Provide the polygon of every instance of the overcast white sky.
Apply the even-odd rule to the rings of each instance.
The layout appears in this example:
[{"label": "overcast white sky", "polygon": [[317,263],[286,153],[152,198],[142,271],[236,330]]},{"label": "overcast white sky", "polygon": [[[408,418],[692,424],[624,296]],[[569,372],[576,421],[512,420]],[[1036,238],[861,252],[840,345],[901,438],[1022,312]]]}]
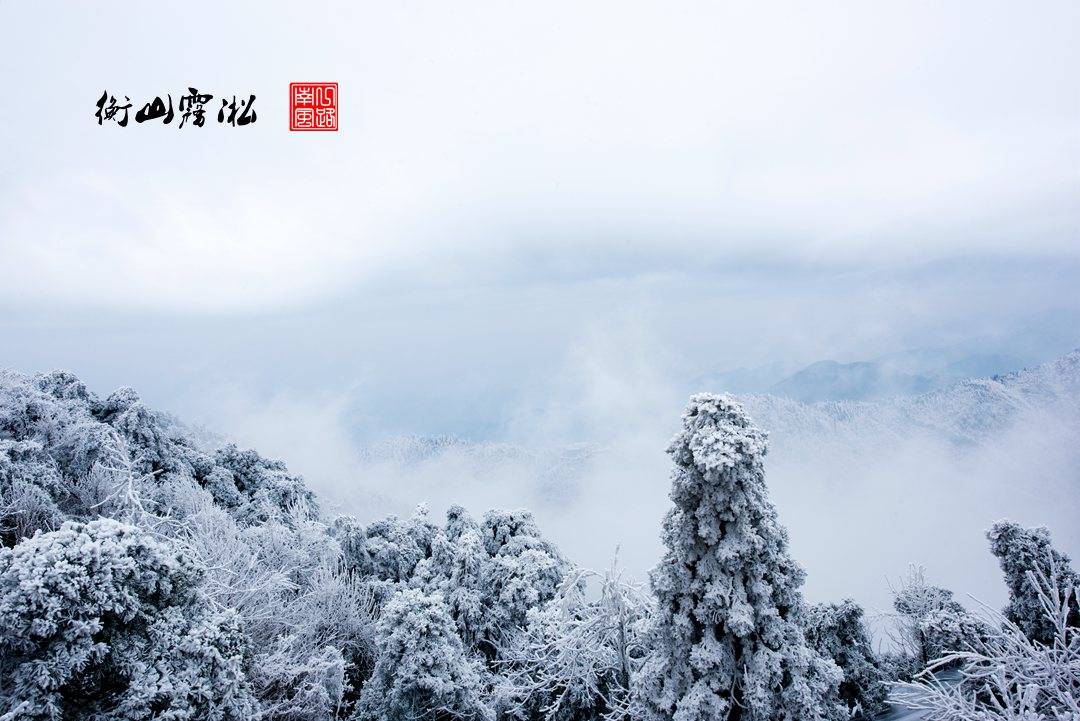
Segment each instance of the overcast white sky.
[{"label": "overcast white sky", "polygon": [[[523,383],[541,387],[599,334],[649,357],[665,347],[665,372],[686,381],[704,373],[773,361],[854,360],[908,348],[1039,330],[1053,335],[1046,352],[1066,347],[1080,317],[1080,8],[1075,2],[905,2],[733,3],[711,2],[69,3],[0,1],[0,309],[2,362],[30,371],[65,364],[99,384],[139,383],[156,403],[183,407],[196,380],[336,393],[360,385],[375,407],[373,425],[475,433],[484,415],[507,415]],[[97,126],[94,103],[103,89],[141,101],[191,86],[216,95],[256,93],[257,123],[246,127]],[[341,84],[341,132],[289,133],[287,86],[296,80],[333,80]],[[448,399],[443,415],[409,411],[433,393]]]},{"label": "overcast white sky", "polygon": [[[1080,6],[1073,2],[919,2],[721,3],[716,2],[68,3],[7,1],[0,4],[0,116],[5,144],[0,182],[0,299],[7,305],[47,304],[219,313],[274,309],[333,299],[389,282],[467,285],[554,276],[623,276],[747,260],[854,264],[912,262],[972,253],[1077,257],[1080,138]],[[97,127],[93,104],[103,89],[142,100],[193,85],[214,95],[255,92],[259,121],[247,128]],[[337,135],[287,132],[287,83],[304,78],[340,82],[342,129]]]}]

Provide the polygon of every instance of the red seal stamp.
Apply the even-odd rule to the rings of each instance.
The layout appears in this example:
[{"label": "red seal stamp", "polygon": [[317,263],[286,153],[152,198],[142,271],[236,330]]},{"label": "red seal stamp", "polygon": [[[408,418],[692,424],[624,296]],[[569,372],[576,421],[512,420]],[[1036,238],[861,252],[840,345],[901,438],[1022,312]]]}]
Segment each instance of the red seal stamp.
[{"label": "red seal stamp", "polygon": [[290,83],[289,93],[290,117],[290,131],[337,131],[339,126],[338,103],[338,84],[334,82],[308,82],[306,83]]}]

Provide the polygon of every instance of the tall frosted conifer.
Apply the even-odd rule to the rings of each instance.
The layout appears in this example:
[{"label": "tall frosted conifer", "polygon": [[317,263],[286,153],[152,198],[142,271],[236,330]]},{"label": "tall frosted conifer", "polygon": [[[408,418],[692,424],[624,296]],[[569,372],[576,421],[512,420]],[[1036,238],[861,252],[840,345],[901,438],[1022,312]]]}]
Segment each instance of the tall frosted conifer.
[{"label": "tall frosted conifer", "polygon": [[788,554],[788,538],[767,495],[762,463],[768,436],[753,425],[740,406],[728,396],[701,394],[693,396],[682,417],[683,428],[667,448],[675,463],[670,496],[674,504],[664,520],[662,536],[668,551],[650,576],[658,605],[651,632],[651,652],[640,677],[637,702],[642,717],[680,721],[805,721],[846,717],[836,691],[843,674],[836,665],[809,647],[800,624],[805,608],[800,589],[805,574]]},{"label": "tall frosted conifer", "polygon": [[[1072,569],[1069,557],[1052,547],[1050,531],[1043,527],[1027,528],[1005,520],[995,523],[987,533],[992,553],[998,558],[1010,592],[1010,601],[1005,610],[1006,617],[1018,625],[1029,638],[1050,646],[1058,635],[1052,618],[1047,615],[1040,600],[1040,583],[1049,583],[1063,591],[1080,588],[1080,576]],[[1066,623],[1072,627],[1080,627],[1080,611],[1075,595],[1070,600]]]}]

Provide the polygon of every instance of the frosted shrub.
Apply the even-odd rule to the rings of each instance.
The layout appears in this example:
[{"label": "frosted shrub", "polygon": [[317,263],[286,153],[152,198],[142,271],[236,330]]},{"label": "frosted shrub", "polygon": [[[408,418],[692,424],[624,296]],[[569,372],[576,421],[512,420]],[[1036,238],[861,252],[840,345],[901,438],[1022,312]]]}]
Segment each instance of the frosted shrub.
[{"label": "frosted shrub", "polygon": [[[591,718],[618,719],[627,718],[631,687],[644,655],[643,622],[650,608],[649,599],[639,588],[622,580],[613,567],[605,575],[582,571],[566,578],[557,595],[542,608],[529,610],[527,628],[503,654],[506,679],[502,690],[507,713],[551,721]],[[600,588],[586,594],[586,581],[596,583]]]},{"label": "frosted shrub", "polygon": [[952,591],[929,584],[921,567],[911,566],[907,575],[893,591],[895,613],[892,617],[896,630],[896,641],[912,659],[911,666],[917,674],[932,661],[950,651],[969,648],[991,631],[981,619],[975,616],[953,599]]},{"label": "frosted shrub", "polygon": [[686,721],[740,718],[749,721],[800,721],[844,718],[847,714],[836,693],[842,674],[839,668],[808,645],[801,626],[804,604],[800,590],[804,574],[788,553],[788,538],[767,495],[762,464],[767,435],[756,428],[730,396],[693,395],[682,419],[684,427],[667,449],[674,462],[671,497],[674,504],[663,523],[663,539],[668,551],[650,576],[658,606],[651,638],[652,651],[641,672],[637,692],[642,717]]},{"label": "frosted shrub", "polygon": [[63,523],[64,516],[56,500],[64,495],[64,485],[57,465],[38,442],[30,441],[16,441],[0,440],[0,545],[10,546],[38,530],[48,531],[55,530]]},{"label": "frosted shrub", "polygon": [[318,507],[312,492],[306,488],[301,478],[288,473],[286,466],[281,462],[264,458],[254,451],[238,449],[235,445],[228,445],[215,452],[212,465],[218,472],[213,481],[213,486],[222,497],[227,493],[230,499],[239,498],[239,503],[230,508],[231,513],[244,525],[257,525],[270,521],[291,525],[295,519],[306,520],[318,517]]},{"label": "frosted shrub", "polygon": [[165,718],[187,721],[244,721],[253,717],[258,709],[245,674],[246,644],[239,617],[232,610],[217,614],[198,612],[192,615],[178,608],[170,608],[150,626],[145,637],[132,637],[112,650],[116,666],[129,681],[121,700],[112,718],[136,720]]},{"label": "frosted shrub", "polygon": [[315,572],[300,595],[283,603],[281,635],[264,641],[263,649],[270,649],[258,658],[253,678],[261,697],[267,700],[266,719],[337,719],[345,716],[372,670],[377,656],[375,641],[375,597],[369,586],[354,574],[324,567]]},{"label": "frosted shrub", "polygon": [[5,721],[86,717],[107,713],[123,719],[149,718],[164,708],[175,709],[174,718],[241,718],[251,707],[241,669],[243,641],[239,626],[229,617],[205,618],[197,590],[203,571],[192,562],[132,527],[102,518],[87,524],[67,522],[57,531],[36,535],[0,553],[0,719]]},{"label": "frosted shrub", "polygon": [[432,542],[438,530],[427,522],[425,510],[404,521],[394,515],[373,522],[365,527],[350,517],[341,517],[335,521],[331,531],[341,546],[345,568],[370,579],[381,603],[386,602],[395,591],[398,585],[408,583],[419,563],[430,556]]},{"label": "frosted shrub", "polygon": [[994,631],[981,619],[954,602],[942,608],[936,609],[921,620],[919,629],[925,644],[926,654],[929,659],[936,659],[952,651],[976,647],[980,641]]},{"label": "frosted shrub", "polygon": [[347,664],[340,650],[333,646],[325,646],[313,652],[298,652],[298,641],[289,635],[278,639],[270,652],[260,657],[251,677],[261,698],[266,699],[262,717],[268,721],[334,721],[343,718],[349,707],[347,697],[350,687],[347,678]]},{"label": "frosted shrub", "polygon": [[423,506],[406,521],[393,516],[362,526],[349,516],[337,519],[330,530],[340,545],[345,568],[369,580],[380,606],[404,586],[440,595],[467,651],[482,653],[487,661],[495,662],[498,651],[526,626],[528,610],[540,607],[554,596],[571,567],[556,548],[542,536],[531,513],[524,511],[490,510],[479,524],[462,507],[450,507],[444,528],[431,523]]}]

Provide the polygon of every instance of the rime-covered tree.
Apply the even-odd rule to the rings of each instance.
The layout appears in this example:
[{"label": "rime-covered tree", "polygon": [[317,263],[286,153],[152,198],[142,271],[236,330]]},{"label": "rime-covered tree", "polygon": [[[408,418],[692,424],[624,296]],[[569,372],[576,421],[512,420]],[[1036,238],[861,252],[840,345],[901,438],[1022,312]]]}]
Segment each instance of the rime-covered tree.
[{"label": "rime-covered tree", "polygon": [[837,603],[820,603],[809,606],[805,626],[807,641],[822,655],[832,659],[845,675],[839,687],[840,697],[846,704],[853,719],[869,719],[886,710],[889,679],[872,648],[869,634],[863,621],[864,610],[850,598]]},{"label": "rime-covered tree", "polygon": [[240,522],[249,525],[254,525],[268,521],[278,521],[288,524],[297,518],[303,519],[318,517],[318,508],[313,493],[307,489],[301,478],[289,473],[283,462],[266,459],[253,450],[241,450],[232,444],[215,451],[211,474],[206,480],[214,479],[214,488],[225,488],[239,499],[239,503],[229,508]]},{"label": "rime-covered tree", "polygon": [[457,627],[460,636],[467,649],[472,649],[484,636],[491,615],[487,596],[490,590],[485,587],[485,572],[491,561],[483,542],[479,525],[463,507],[455,505],[448,509],[446,527],[433,538],[431,557],[417,565],[411,585],[442,596]]},{"label": "rime-covered tree", "polygon": [[449,721],[457,719],[489,719],[493,716],[482,700],[481,672],[478,664],[467,656],[441,596],[424,594],[421,590],[405,588],[397,592],[385,606],[377,626],[379,657],[372,675],[362,691],[356,714],[357,719],[365,721]]},{"label": "rime-covered tree", "polygon": [[788,555],[788,538],[767,495],[762,463],[767,435],[755,427],[731,396],[693,395],[682,419],[683,427],[667,449],[674,461],[671,496],[674,505],[663,522],[663,539],[668,551],[650,576],[658,607],[651,636],[652,651],[643,669],[637,695],[643,717],[684,721],[802,721],[843,718],[847,714],[836,693],[843,674],[832,660],[824,658],[807,643],[801,624],[804,605],[800,589],[805,574]]},{"label": "rime-covered tree", "polygon": [[[148,509],[167,515],[171,510],[157,492],[164,484],[179,482],[207,489],[217,503],[245,527],[272,521],[287,525],[319,516],[317,505],[299,477],[289,474],[283,464],[228,445],[214,450],[202,449],[171,417],[147,408],[132,389],[122,387],[102,400],[89,391],[75,376],[62,370],[31,377],[0,370],[0,442],[19,443],[0,450],[10,458],[16,453],[23,472],[18,478],[0,457],[0,523],[6,510],[40,520],[31,524],[24,519],[22,531],[50,530],[55,521],[54,506],[69,519],[89,520],[100,515],[117,516],[136,494]],[[38,482],[28,485],[25,470],[32,467]]]},{"label": "rime-covered tree", "polygon": [[263,721],[321,721],[346,718],[364,683],[371,673],[376,657],[374,618],[376,613],[374,591],[360,578],[352,572],[337,573],[322,567],[310,578],[301,597],[281,604],[286,615],[277,635],[260,643],[261,653],[253,664],[250,674],[253,686],[264,704]]},{"label": "rime-covered tree", "polygon": [[[999,521],[986,533],[992,552],[998,559],[1010,591],[1010,600],[1004,615],[1023,630],[1030,639],[1047,644],[1052,643],[1057,634],[1054,624],[1044,611],[1040,598],[1039,577],[1045,577],[1057,588],[1074,588],[1080,585],[1080,576],[1072,569],[1069,557],[1053,548],[1049,530],[1043,527],[1025,528],[1010,521]],[[1066,621],[1071,627],[1080,627],[1080,611],[1074,596]]]},{"label": "rime-covered tree", "polygon": [[339,649],[333,646],[324,646],[315,653],[297,654],[293,637],[283,637],[274,647],[272,652],[261,657],[251,677],[257,690],[266,701],[260,718],[269,721],[329,721],[344,718],[350,705],[347,696],[351,689],[347,677],[348,663]]},{"label": "rime-covered tree", "polygon": [[526,625],[528,611],[542,606],[555,595],[571,567],[555,546],[543,537],[531,513],[523,510],[491,510],[479,524],[463,508],[455,505],[448,510],[445,527],[436,527],[427,520],[426,510],[405,521],[393,517],[362,527],[351,520],[338,519],[334,532],[341,543],[347,564],[375,580],[381,601],[403,585],[441,595],[468,651],[482,652],[486,660],[494,663],[501,647],[506,647]]},{"label": "rime-covered tree", "polygon": [[233,614],[214,616],[200,603],[197,589],[203,571],[188,559],[136,529],[106,518],[86,524],[68,522],[56,531],[28,538],[13,548],[0,550],[0,717],[7,721],[34,721],[41,719],[109,717],[119,719],[169,718],[184,721],[203,718],[244,719],[256,710],[242,671],[244,636]]},{"label": "rime-covered tree", "polygon": [[541,607],[555,595],[572,567],[555,546],[543,537],[531,513],[524,510],[491,510],[486,513],[479,530],[489,558],[482,572],[483,605],[486,613],[480,638],[484,641],[483,651],[487,652],[512,642],[513,637],[525,627],[529,610]]},{"label": "rime-covered tree", "polygon": [[433,543],[440,529],[428,521],[426,507],[421,506],[410,518],[402,519],[392,515],[364,526],[349,516],[337,518],[331,531],[341,545],[345,567],[361,576],[371,579],[380,603],[385,603],[400,585],[407,585],[412,578],[418,564],[431,556]]}]

